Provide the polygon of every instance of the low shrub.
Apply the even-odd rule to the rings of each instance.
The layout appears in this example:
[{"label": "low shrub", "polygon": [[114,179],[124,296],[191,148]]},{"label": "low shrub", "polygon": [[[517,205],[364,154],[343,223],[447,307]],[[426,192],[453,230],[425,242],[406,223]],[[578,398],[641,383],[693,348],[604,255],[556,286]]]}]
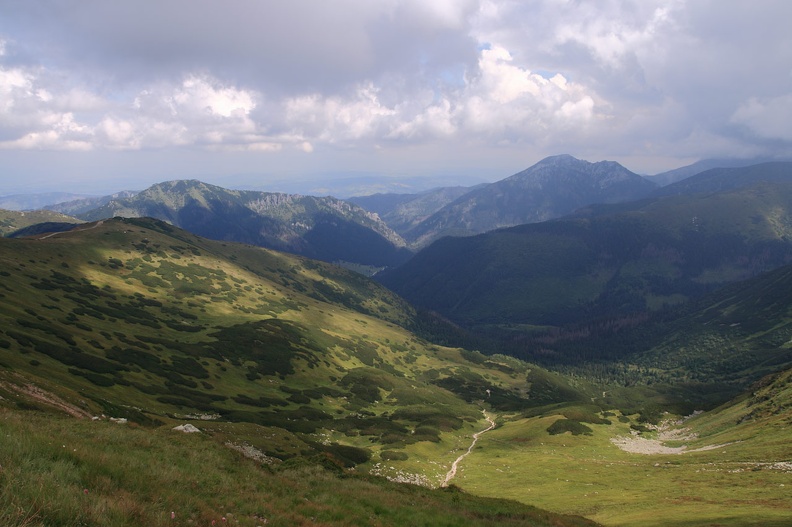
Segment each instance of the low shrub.
[{"label": "low shrub", "polygon": [[390,450],[384,450],[379,453],[381,459],[385,461],[403,461],[408,460],[409,456],[406,452]]},{"label": "low shrub", "polygon": [[564,418],[556,421],[546,429],[550,435],[557,435],[569,432],[573,435],[592,435],[593,431],[588,427],[580,422]]}]

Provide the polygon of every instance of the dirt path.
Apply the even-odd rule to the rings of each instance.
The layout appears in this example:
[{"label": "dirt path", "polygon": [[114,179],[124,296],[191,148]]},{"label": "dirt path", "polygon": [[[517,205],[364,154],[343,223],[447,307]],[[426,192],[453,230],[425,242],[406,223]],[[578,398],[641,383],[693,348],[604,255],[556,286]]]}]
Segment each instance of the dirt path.
[{"label": "dirt path", "polygon": [[14,375],[11,381],[0,380],[0,387],[7,392],[20,394],[36,401],[64,412],[76,418],[86,418],[90,419],[93,416],[85,410],[65,401],[56,395],[28,382],[18,375]]},{"label": "dirt path", "polygon": [[494,419],[483,410],[482,409],[485,419],[490,423],[489,427],[479,432],[473,434],[473,440],[467,451],[458,457],[453,463],[450,470],[446,475],[441,487],[447,487],[453,477],[455,477],[457,471],[458,465],[465,457],[471,453],[481,435],[493,429],[496,425]]}]

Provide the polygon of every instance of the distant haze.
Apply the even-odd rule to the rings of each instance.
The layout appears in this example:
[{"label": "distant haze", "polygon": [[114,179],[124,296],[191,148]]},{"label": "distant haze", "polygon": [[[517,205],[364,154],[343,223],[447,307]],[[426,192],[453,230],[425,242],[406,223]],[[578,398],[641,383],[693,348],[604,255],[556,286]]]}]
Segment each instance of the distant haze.
[{"label": "distant haze", "polygon": [[400,181],[410,181],[408,192],[437,185],[415,183],[421,179],[442,178],[441,185],[498,181],[548,156],[565,153],[590,161],[613,160],[640,174],[655,174],[710,157],[775,158],[792,156],[792,31],[792,3],[785,0],[695,0],[651,0],[584,2],[482,0],[290,2],[211,1],[207,0],[133,1],[63,0],[56,2],[0,2],[0,195],[54,192],[105,194],[126,189],[142,189],[161,181],[192,178],[223,186],[292,191],[297,185],[316,194],[337,192],[338,180],[362,175],[380,182],[343,185],[346,194],[396,190]]}]

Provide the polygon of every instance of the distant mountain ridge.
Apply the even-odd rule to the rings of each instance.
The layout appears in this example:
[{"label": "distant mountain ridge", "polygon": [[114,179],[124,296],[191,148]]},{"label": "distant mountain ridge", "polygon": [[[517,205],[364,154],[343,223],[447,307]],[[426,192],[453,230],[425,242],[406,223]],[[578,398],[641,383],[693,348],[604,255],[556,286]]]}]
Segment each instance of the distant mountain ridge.
[{"label": "distant mountain ridge", "polygon": [[[625,204],[592,206],[566,218],[502,229],[467,238],[445,238],[419,252],[407,264],[379,276],[380,280],[419,307],[436,311],[467,327],[516,324],[560,325],[589,318],[641,312],[684,301],[722,284],[745,279],[792,261],[792,176],[786,182],[758,181],[751,186],[723,191],[659,196]],[[758,168],[739,169],[748,177]],[[772,166],[771,174],[783,167]],[[727,175],[740,179],[733,171]],[[792,164],[785,169],[792,174]]]},{"label": "distant mountain ridge", "polygon": [[503,180],[489,184],[466,194],[441,209],[406,233],[405,238],[417,247],[424,246],[445,235],[472,235],[500,228],[543,221],[563,216],[581,207],[595,203],[617,203],[638,199],[647,195],[656,188],[655,184],[625,168],[616,162],[604,161],[593,163],[577,159],[569,155],[561,155],[546,158],[527,169]]},{"label": "distant mountain ridge", "polygon": [[52,204],[86,198],[85,195],[62,192],[45,192],[47,193],[25,194],[20,194],[0,196],[0,209],[19,211],[26,211],[42,209]]},{"label": "distant mountain ridge", "polygon": [[163,220],[201,236],[219,240],[242,242],[292,253],[331,262],[347,262],[366,266],[387,267],[403,263],[411,254],[403,239],[374,215],[353,204],[331,197],[319,197],[252,191],[231,190],[194,180],[178,180],[157,184],[131,197],[110,200],[102,206],[76,215],[89,222],[111,217],[151,217]]},{"label": "distant mountain ridge", "polygon": [[789,161],[788,159],[782,160],[758,158],[747,159],[727,158],[721,158],[717,159],[704,159],[688,165],[646,177],[651,181],[661,186],[666,186],[688,178],[711,169],[722,168],[740,168],[763,163],[781,161]]},{"label": "distant mountain ridge", "polygon": [[480,188],[485,185],[479,185],[475,187],[443,187],[416,194],[377,194],[369,196],[355,197],[348,200],[359,205],[367,210],[377,213],[389,227],[401,235],[405,234],[445,206],[475,189]]},{"label": "distant mountain ridge", "polygon": [[709,193],[725,191],[746,187],[761,182],[770,182],[787,183],[792,182],[792,162],[777,161],[762,163],[741,167],[735,167],[715,168],[701,172],[677,182],[658,189],[651,194],[655,196],[663,196],[698,193]]},{"label": "distant mountain ridge", "polygon": [[107,204],[111,201],[116,200],[130,198],[134,197],[139,191],[122,191],[105,196],[91,197],[85,197],[48,205],[42,208],[46,210],[51,210],[74,216],[75,215],[82,214]]}]

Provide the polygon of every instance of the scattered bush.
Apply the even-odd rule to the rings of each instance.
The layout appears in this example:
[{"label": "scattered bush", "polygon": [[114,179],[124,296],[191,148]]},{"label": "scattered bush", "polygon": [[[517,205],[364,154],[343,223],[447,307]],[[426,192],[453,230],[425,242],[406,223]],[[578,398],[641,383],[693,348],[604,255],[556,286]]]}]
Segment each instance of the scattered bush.
[{"label": "scattered bush", "polygon": [[573,435],[593,435],[593,430],[580,422],[564,418],[556,421],[546,429],[550,435],[557,435],[569,432]]}]

